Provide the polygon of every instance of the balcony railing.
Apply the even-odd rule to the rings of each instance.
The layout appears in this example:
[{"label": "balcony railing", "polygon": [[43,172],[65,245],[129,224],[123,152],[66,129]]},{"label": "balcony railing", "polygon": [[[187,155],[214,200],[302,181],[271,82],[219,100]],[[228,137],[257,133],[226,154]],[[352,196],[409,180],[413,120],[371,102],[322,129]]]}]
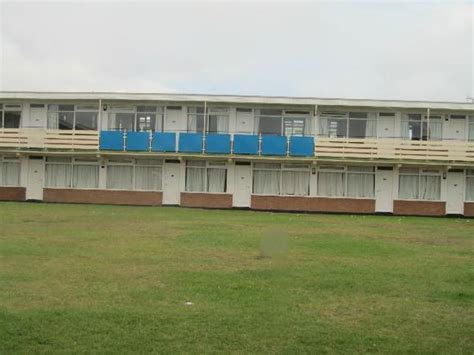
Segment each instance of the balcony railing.
[{"label": "balcony railing", "polygon": [[59,149],[82,150],[93,150],[97,151],[99,148],[99,131],[59,130],[48,130],[32,128],[21,128],[19,129],[0,129],[0,148],[15,148],[38,149]]},{"label": "balcony railing", "polygon": [[215,134],[160,132],[150,133],[146,132],[92,131],[49,130],[30,128],[0,129],[0,148],[29,149],[105,151],[141,151],[173,153],[272,156],[311,157],[326,159],[367,159],[372,160],[381,159],[403,161],[407,160],[457,162],[474,162],[474,142],[448,141],[414,141],[391,138],[371,139],[295,137],[237,134]]}]

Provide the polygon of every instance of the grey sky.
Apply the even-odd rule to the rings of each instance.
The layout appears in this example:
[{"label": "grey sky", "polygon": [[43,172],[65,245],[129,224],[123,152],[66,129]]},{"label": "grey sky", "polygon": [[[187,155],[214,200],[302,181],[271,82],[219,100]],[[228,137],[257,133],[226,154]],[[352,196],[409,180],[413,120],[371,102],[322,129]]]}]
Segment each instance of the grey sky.
[{"label": "grey sky", "polygon": [[474,69],[473,42],[474,3],[470,2],[413,3],[407,2],[282,2],[278,3],[190,2],[120,2],[84,3],[0,2],[0,90],[174,92],[365,98],[410,99],[465,101],[467,95],[473,96]]}]

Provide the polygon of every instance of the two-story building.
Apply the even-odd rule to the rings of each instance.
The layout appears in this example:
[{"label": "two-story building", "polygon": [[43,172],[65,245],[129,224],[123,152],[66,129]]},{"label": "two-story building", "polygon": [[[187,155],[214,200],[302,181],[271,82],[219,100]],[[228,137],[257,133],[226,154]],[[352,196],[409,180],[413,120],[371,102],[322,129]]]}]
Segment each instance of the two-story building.
[{"label": "two-story building", "polygon": [[147,205],[173,205],[214,208],[249,208],[259,210],[362,213],[388,213],[410,215],[457,215],[474,216],[474,104],[434,102],[213,95],[96,93],[0,92],[0,200]]}]

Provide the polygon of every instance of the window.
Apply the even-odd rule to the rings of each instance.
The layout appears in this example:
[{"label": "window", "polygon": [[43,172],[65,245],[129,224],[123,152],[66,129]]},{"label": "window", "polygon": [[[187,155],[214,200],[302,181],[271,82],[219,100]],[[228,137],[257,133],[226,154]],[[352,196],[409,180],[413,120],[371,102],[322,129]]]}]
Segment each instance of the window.
[{"label": "window", "polygon": [[468,140],[470,141],[474,141],[474,116],[469,116],[468,127]]},{"label": "window", "polygon": [[21,105],[7,104],[0,104],[0,128],[19,128],[21,119]]},{"label": "window", "polygon": [[399,172],[399,198],[402,199],[425,200],[440,200],[441,178],[441,174],[439,170],[435,170],[414,168],[401,168]]},{"label": "window", "polygon": [[309,166],[302,164],[260,163],[254,163],[253,168],[253,194],[274,195],[293,195],[302,196],[309,195],[309,176],[310,178]]},{"label": "window", "polygon": [[227,171],[225,162],[187,161],[186,164],[186,191],[191,192],[207,192],[224,193],[227,189]]},{"label": "window", "polygon": [[16,157],[0,156],[0,186],[20,186],[20,173],[21,169],[20,160]]},{"label": "window", "polygon": [[49,129],[70,130],[97,130],[98,126],[98,105],[84,105],[62,104],[59,105],[55,104],[48,104],[48,115],[47,126]]},{"label": "window", "polygon": [[97,189],[99,186],[99,162],[94,159],[88,159],[56,157],[48,157],[46,161],[45,180],[45,186],[49,188],[66,188],[89,189]]},{"label": "window", "polygon": [[112,159],[107,162],[107,176],[106,185],[107,189],[128,190],[160,191],[162,188],[162,160],[148,159],[122,160],[116,159]]},{"label": "window", "polygon": [[210,133],[228,133],[229,129],[229,108],[209,108],[208,129],[207,131]]},{"label": "window", "polygon": [[474,201],[474,169],[470,169],[472,170],[467,170],[466,177],[466,201]]},{"label": "window", "polygon": [[404,114],[401,123],[401,135],[403,139],[414,140],[442,140],[442,125],[443,123],[442,116],[438,115],[430,115],[428,123],[428,116],[417,113]]},{"label": "window", "polygon": [[108,130],[133,131],[161,131],[163,126],[164,111],[163,107],[151,105],[138,105],[136,106],[115,106],[111,108],[111,112],[109,113],[108,126]]},{"label": "window", "polygon": [[340,166],[320,166],[318,173],[318,195],[330,197],[342,197],[373,198],[374,196],[375,178],[375,171],[373,167],[351,166],[346,167]]},{"label": "window", "polygon": [[204,107],[188,107],[187,110],[187,131],[190,132],[203,132],[204,130],[205,115],[204,111]]},{"label": "window", "polygon": [[377,124],[375,113],[361,112],[322,112],[319,119],[320,125],[320,135],[333,138],[368,138],[376,136],[376,122]]},{"label": "window", "polygon": [[273,135],[281,135],[292,136],[290,135],[301,136],[307,134],[308,127],[307,123],[309,115],[309,111],[303,111],[272,109],[260,109],[255,110],[256,124],[256,130],[258,134]]}]

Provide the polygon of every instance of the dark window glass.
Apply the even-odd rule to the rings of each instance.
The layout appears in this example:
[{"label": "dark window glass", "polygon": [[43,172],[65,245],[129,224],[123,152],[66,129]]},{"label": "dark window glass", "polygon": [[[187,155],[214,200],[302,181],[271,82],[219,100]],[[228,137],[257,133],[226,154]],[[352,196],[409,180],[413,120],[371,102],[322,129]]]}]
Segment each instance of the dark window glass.
[{"label": "dark window glass", "polygon": [[412,140],[419,140],[422,138],[421,133],[421,122],[414,121],[410,121],[409,124],[409,126],[410,136]]},{"label": "dark window glass", "polygon": [[138,113],[137,116],[137,126],[136,130],[139,131],[155,130],[156,124],[156,114],[144,113]]},{"label": "dark window glass", "polygon": [[77,112],[76,114],[76,118],[75,129],[78,130],[97,130],[97,115],[99,115],[95,112]]},{"label": "dark window glass", "polygon": [[365,138],[366,136],[366,129],[367,121],[365,120],[349,120],[349,137],[352,138]]},{"label": "dark window glass", "polygon": [[61,130],[72,130],[74,126],[74,113],[72,112],[59,112],[58,115],[58,128]]},{"label": "dark window glass", "polygon": [[137,106],[137,112],[156,112],[157,110],[156,106]]},{"label": "dark window glass", "polygon": [[347,136],[347,120],[345,119],[329,119],[328,122],[328,136],[332,138],[343,138]]},{"label": "dark window glass", "polygon": [[268,115],[275,116],[282,115],[282,111],[281,110],[273,109],[260,109],[260,115]]},{"label": "dark window glass", "polygon": [[20,127],[21,113],[22,112],[12,111],[8,111],[4,112],[4,128],[18,128]]},{"label": "dark window glass", "polygon": [[274,135],[280,135],[282,134],[281,129],[282,129],[281,124],[282,118],[280,117],[260,117],[259,124],[259,133],[263,134]]},{"label": "dark window glass", "polygon": [[74,105],[59,105],[58,108],[59,111],[74,111]]},{"label": "dark window glass", "polygon": [[115,120],[115,127],[113,127],[117,130],[122,130],[133,131],[134,127],[134,118],[135,114],[133,113],[116,113]]},{"label": "dark window glass", "polygon": [[350,118],[367,118],[368,116],[366,112],[350,112],[349,115]]}]

